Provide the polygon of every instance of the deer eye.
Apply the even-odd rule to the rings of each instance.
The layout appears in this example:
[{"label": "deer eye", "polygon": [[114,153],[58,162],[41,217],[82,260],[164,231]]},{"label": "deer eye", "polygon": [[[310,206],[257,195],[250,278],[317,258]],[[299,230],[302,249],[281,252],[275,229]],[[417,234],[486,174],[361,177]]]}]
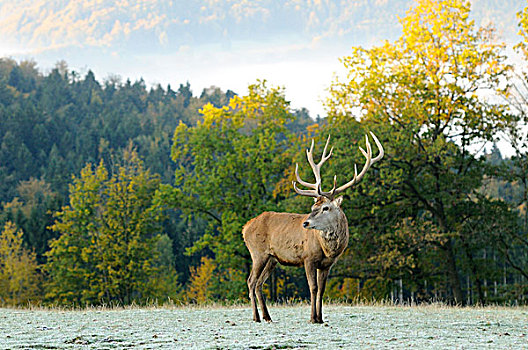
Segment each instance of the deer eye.
[{"label": "deer eye", "polygon": [[322,209],[323,213],[324,211],[328,211],[329,209],[329,207],[323,207]]}]

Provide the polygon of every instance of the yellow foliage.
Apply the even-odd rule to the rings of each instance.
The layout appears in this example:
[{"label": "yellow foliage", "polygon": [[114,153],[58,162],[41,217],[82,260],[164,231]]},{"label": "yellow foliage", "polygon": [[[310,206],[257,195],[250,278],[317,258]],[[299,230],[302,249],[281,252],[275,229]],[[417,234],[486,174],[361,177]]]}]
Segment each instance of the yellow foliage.
[{"label": "yellow foliage", "polygon": [[328,298],[336,300],[354,300],[358,299],[360,291],[359,284],[359,280],[357,279],[345,277],[343,280],[337,279],[332,279],[330,280],[325,294]]},{"label": "yellow foliage", "polygon": [[18,305],[35,300],[37,296],[40,282],[40,277],[36,260],[35,253],[29,252],[22,247],[22,240],[23,232],[17,229],[13,223],[7,221],[0,236],[0,303],[4,303],[12,305]]},{"label": "yellow foliage", "polygon": [[520,49],[523,54],[524,54],[525,58],[528,57],[528,6],[526,6],[523,10],[517,13],[518,19],[519,17],[519,28],[520,28],[518,33],[522,38],[523,39],[515,48]]},{"label": "yellow foliage", "polygon": [[188,283],[188,287],[185,293],[185,298],[199,303],[204,303],[211,298],[212,294],[212,280],[214,271],[216,266],[213,260],[207,257],[201,257],[201,264],[198,268],[190,267],[191,275],[190,279]]}]

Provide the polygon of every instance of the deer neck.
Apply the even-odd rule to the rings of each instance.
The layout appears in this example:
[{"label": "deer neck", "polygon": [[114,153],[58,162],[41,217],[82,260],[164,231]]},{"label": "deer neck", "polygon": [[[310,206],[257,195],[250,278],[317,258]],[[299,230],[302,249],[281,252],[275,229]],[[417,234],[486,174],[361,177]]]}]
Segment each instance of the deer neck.
[{"label": "deer neck", "polygon": [[341,218],[337,221],[335,226],[330,229],[326,230],[319,230],[317,235],[320,244],[326,256],[330,258],[335,258],[339,256],[344,250],[348,244],[348,240],[349,236],[347,219],[343,213]]}]

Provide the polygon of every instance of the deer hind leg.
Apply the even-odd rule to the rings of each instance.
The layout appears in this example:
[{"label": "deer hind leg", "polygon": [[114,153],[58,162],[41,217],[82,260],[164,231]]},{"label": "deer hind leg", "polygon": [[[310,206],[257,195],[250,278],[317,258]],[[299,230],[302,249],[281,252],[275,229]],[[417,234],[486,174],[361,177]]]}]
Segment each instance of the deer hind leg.
[{"label": "deer hind leg", "polygon": [[311,314],[310,323],[321,323],[317,316],[317,312],[316,305],[318,288],[317,281],[317,270],[314,263],[310,261],[305,260],[304,265],[308,284],[310,292],[311,308]]},{"label": "deer hind leg", "polygon": [[247,282],[249,291],[249,297],[251,302],[253,313],[253,320],[256,322],[260,322],[260,318],[259,313],[257,307],[256,293],[256,289],[257,283],[270,257],[268,256],[264,258],[257,258],[253,257],[253,263],[251,271]]},{"label": "deer hind leg", "polygon": [[323,270],[318,269],[317,272],[317,285],[318,289],[317,294],[316,315],[316,319],[317,323],[323,323],[322,311],[322,307],[323,297],[326,285],[327,279],[329,273],[329,269]]},{"label": "deer hind leg", "polygon": [[256,289],[256,294],[263,316],[263,320],[270,322],[272,321],[267,308],[264,297],[262,293],[262,287],[265,282],[269,277],[271,273],[275,267],[277,262],[274,258],[270,257],[265,266],[257,282]]}]

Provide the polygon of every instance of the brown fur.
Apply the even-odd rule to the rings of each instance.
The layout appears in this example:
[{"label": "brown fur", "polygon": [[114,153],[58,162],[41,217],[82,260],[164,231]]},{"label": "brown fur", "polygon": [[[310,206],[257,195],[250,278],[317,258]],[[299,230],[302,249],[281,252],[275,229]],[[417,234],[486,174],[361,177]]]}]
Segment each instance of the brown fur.
[{"label": "brown fur", "polygon": [[[243,235],[245,243],[251,255],[253,263],[252,270],[248,279],[249,295],[252,303],[254,320],[259,322],[260,318],[257,308],[255,299],[258,300],[265,321],[271,321],[262,293],[262,286],[275,266],[277,262],[285,265],[304,266],[310,288],[312,309],[311,316],[311,323],[322,323],[322,299],[329,270],[347,246],[349,237],[347,220],[340,207],[341,199],[332,201],[324,197],[319,197],[313,206],[311,214],[305,214],[265,212],[250,220],[243,228]],[[303,228],[303,223],[307,221],[317,223],[317,219],[325,215],[330,215],[331,226],[326,230],[311,229]],[[327,212],[322,213],[322,209],[324,205],[332,207]]]}]

